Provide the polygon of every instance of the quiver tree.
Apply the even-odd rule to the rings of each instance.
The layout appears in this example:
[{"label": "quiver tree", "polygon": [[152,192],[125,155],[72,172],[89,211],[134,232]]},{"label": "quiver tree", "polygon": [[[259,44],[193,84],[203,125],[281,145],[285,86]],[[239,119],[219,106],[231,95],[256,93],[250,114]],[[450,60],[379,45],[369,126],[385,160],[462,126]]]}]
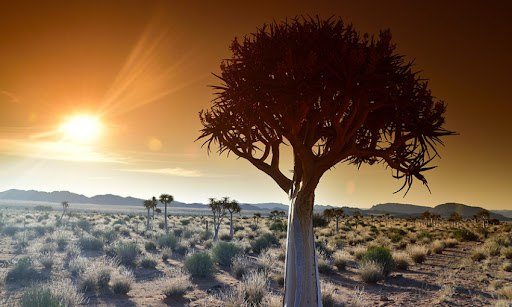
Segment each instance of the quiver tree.
[{"label": "quiver tree", "polygon": [[164,227],[167,234],[168,232],[168,224],[167,217],[168,219],[167,212],[167,207],[174,199],[172,195],[166,194],[161,194],[159,198],[159,201],[164,204]]},{"label": "quiver tree", "polygon": [[255,226],[258,226],[258,222],[261,217],[261,213],[258,212],[253,214],[253,218],[255,223]]},{"label": "quiver tree", "polygon": [[[392,169],[393,177],[404,180],[401,190],[410,188],[415,178],[426,184],[423,172],[432,168],[429,164],[437,155],[434,145],[441,143],[440,137],[452,134],[443,128],[445,104],[432,96],[426,80],[413,71],[413,65],[396,52],[390,31],[381,31],[377,37],[361,35],[350,25],[345,25],[341,19],[295,18],[261,27],[241,40],[235,38],[231,45],[232,57],[221,62],[220,84],[213,86],[215,93],[211,108],[200,112],[200,118],[203,126],[200,137],[210,152],[212,145],[218,146],[220,153],[232,153],[247,160],[274,180],[290,198],[288,222],[284,305],[289,306],[321,306],[321,300],[312,223],[314,192],[323,174],[340,161],[356,165],[381,163]],[[293,153],[293,172],[289,179],[280,168],[282,145],[289,145]]]},{"label": "quiver tree", "polygon": [[61,202],[61,203],[63,210],[60,220],[62,220],[62,219],[66,212],[69,207],[69,203],[68,201],[65,201]]},{"label": "quiver tree", "polygon": [[222,220],[226,214],[226,208],[224,204],[224,200],[228,198],[226,197],[221,200],[218,200],[214,198],[210,198],[209,200],[209,204],[208,205],[212,211],[213,215],[213,223],[214,235],[213,240],[216,241],[218,240],[218,235],[220,227]]},{"label": "quiver tree", "polygon": [[454,224],[453,225],[453,226],[458,227],[460,222],[462,221],[462,216],[457,212],[455,211],[451,213],[448,219],[449,222]]},{"label": "quiver tree", "polygon": [[147,225],[146,229],[149,230],[150,228],[150,209],[153,209],[153,217],[154,215],[154,209],[156,206],[156,199],[154,196],[153,198],[146,200],[143,202],[143,206],[147,209]]},{"label": "quiver tree", "polygon": [[236,200],[229,200],[229,198],[225,196],[222,200],[224,206],[227,211],[229,212],[230,216],[230,239],[232,240],[234,235],[233,218],[233,213],[238,213],[242,210],[239,204]]},{"label": "quiver tree", "polygon": [[325,209],[323,213],[324,215],[325,216],[330,219],[333,218],[335,219],[335,224],[336,222],[335,229],[336,233],[339,233],[339,219],[343,217],[344,217],[344,212],[342,208],[327,208],[329,209]]}]

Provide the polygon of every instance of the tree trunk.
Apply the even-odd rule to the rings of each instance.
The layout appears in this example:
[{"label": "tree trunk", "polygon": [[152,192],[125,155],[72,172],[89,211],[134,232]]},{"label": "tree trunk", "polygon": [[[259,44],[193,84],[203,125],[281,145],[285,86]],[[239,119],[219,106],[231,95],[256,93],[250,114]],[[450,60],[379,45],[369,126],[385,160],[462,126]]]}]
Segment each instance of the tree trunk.
[{"label": "tree trunk", "polygon": [[340,233],[339,232],[339,218],[340,217],[336,216],[336,234]]},{"label": "tree trunk", "polygon": [[230,237],[232,241],[233,239],[234,234],[233,223],[233,213],[230,212]]},{"label": "tree trunk", "polygon": [[148,207],[147,212],[147,230],[149,230],[150,226],[150,210]]},{"label": "tree trunk", "polygon": [[312,219],[314,199],[314,194],[304,195],[299,191],[295,198],[291,199],[288,218],[287,242],[285,268],[285,285],[284,306],[291,307],[305,307],[322,306],[320,288],[319,275],[317,265]]},{"label": "tree trunk", "polygon": [[219,226],[221,226],[217,224],[221,224],[220,223],[217,219],[215,215],[214,216],[213,221],[214,225],[213,223],[213,228],[214,232],[213,241],[217,241],[218,239],[218,234]]},{"label": "tree trunk", "polygon": [[165,203],[164,208],[164,221],[165,229],[166,233],[168,233],[168,229],[167,214],[167,203]]}]

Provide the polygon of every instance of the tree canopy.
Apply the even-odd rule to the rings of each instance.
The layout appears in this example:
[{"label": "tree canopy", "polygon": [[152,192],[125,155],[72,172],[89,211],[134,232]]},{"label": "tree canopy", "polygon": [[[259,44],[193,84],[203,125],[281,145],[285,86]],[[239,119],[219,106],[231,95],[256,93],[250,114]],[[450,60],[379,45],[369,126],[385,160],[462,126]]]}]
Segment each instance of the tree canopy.
[{"label": "tree canopy", "polygon": [[[338,162],[349,162],[358,166],[364,163],[384,163],[395,171],[394,177],[406,179],[402,188],[411,186],[415,178],[426,184],[423,172],[433,167],[426,166],[437,154],[435,145],[442,142],[440,137],[452,134],[443,127],[446,106],[444,102],[432,96],[427,80],[421,78],[411,62],[397,52],[389,30],[381,31],[377,37],[359,34],[351,25],[345,25],[341,19],[297,18],[285,22],[266,25],[241,40],[235,38],[231,45],[232,57],[221,63],[220,85],[213,86],[216,95],[211,108],[199,113],[203,127],[201,136],[210,151],[212,143],[219,145],[219,152],[230,152],[247,160],[273,178],[283,190],[289,193],[307,175],[315,188],[322,174]],[[292,179],[288,178],[279,168],[280,151],[279,147],[284,144],[292,145],[295,161]]]}]

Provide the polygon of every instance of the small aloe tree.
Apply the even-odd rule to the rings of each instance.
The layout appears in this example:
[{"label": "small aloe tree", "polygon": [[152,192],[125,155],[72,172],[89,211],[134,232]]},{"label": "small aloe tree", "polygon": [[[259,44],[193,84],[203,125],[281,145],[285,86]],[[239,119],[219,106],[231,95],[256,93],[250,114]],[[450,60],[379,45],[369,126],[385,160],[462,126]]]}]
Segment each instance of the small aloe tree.
[{"label": "small aloe tree", "polygon": [[213,240],[216,241],[218,240],[218,235],[221,223],[223,219],[226,214],[226,208],[223,202],[223,200],[218,200],[214,198],[210,198],[209,200],[209,204],[208,205],[212,211],[213,215],[213,223],[214,235]]},{"label": "small aloe tree", "polygon": [[159,201],[164,204],[164,220],[165,230],[167,234],[168,232],[167,211],[167,207],[174,199],[172,195],[166,194],[161,194],[159,198]]},{"label": "small aloe tree", "polygon": [[343,217],[344,217],[344,212],[342,208],[328,208],[330,209],[325,209],[323,213],[327,218],[335,218],[336,226],[335,231],[336,229],[336,233],[339,233],[339,219]]},{"label": "small aloe tree", "polygon": [[146,229],[149,230],[150,228],[150,209],[152,209],[154,205],[154,203],[152,199],[148,199],[143,202],[144,207],[147,209],[147,222]]},{"label": "small aloe tree", "polygon": [[68,201],[65,201],[61,202],[61,203],[63,210],[60,220],[62,220],[62,219],[66,212],[69,207],[69,203]]},{"label": "small aloe tree", "polygon": [[230,215],[230,237],[232,241],[234,235],[233,218],[233,213],[238,213],[242,210],[239,204],[236,200],[229,200],[229,198],[228,197],[224,197],[222,201],[225,208],[229,213]]}]

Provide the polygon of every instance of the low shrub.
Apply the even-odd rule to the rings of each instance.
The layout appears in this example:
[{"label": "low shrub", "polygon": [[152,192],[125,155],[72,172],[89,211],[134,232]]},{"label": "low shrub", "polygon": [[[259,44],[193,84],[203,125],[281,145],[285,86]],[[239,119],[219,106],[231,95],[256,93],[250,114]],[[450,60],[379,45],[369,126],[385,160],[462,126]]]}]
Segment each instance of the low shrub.
[{"label": "low shrub", "polygon": [[235,278],[239,279],[243,277],[248,271],[250,266],[250,261],[245,255],[239,254],[232,258],[231,269],[232,274]]},{"label": "low shrub", "polygon": [[477,235],[471,231],[465,228],[461,229],[457,229],[453,231],[453,236],[456,240],[461,241],[477,241],[478,239],[478,235]]},{"label": "low shrub", "polygon": [[370,262],[374,262],[380,265],[382,269],[382,273],[386,276],[390,274],[390,273],[394,268],[394,263],[393,258],[389,249],[385,247],[373,246],[368,248],[366,252],[363,255],[361,259],[361,263]]},{"label": "low shrub", "polygon": [[134,281],[133,273],[127,270],[122,270],[112,278],[112,291],[116,294],[126,294],[129,292]]},{"label": "low shrub", "polygon": [[502,255],[507,259],[512,259],[512,247],[506,247],[508,248],[503,248],[501,251]]},{"label": "low shrub", "polygon": [[505,262],[504,264],[503,262],[502,269],[507,272],[512,272],[512,263],[510,262]]},{"label": "low shrub", "polygon": [[5,279],[7,283],[14,282],[29,281],[33,281],[38,279],[39,275],[37,271],[33,266],[31,259],[27,257],[25,257],[18,260],[14,267],[7,272]]},{"label": "low shrub", "polygon": [[322,255],[318,255],[317,260],[317,264],[318,270],[320,274],[328,274],[332,273],[333,270],[329,261]]},{"label": "low shrub", "polygon": [[220,265],[225,267],[230,266],[233,258],[234,257],[242,252],[241,248],[233,243],[223,242],[219,242],[212,248],[212,254],[214,261]]},{"label": "low shrub", "polygon": [[375,283],[385,278],[384,270],[381,264],[375,261],[371,260],[368,261],[365,261],[360,263],[359,269],[359,273],[360,275],[362,280],[367,283]]},{"label": "low shrub", "polygon": [[347,252],[343,251],[336,251],[333,255],[333,265],[336,267],[338,271],[344,271],[350,259],[350,255]]},{"label": "low shrub", "polygon": [[82,250],[97,251],[101,251],[103,248],[103,242],[99,239],[92,236],[84,236],[78,239],[78,245]]},{"label": "low shrub", "polygon": [[260,306],[263,299],[265,295],[268,291],[268,283],[267,278],[264,273],[258,272],[252,272],[247,275],[244,278],[241,285],[241,291],[244,297],[244,302],[246,302],[248,306]]},{"label": "low shrub", "polygon": [[88,232],[90,231],[92,227],[91,223],[87,220],[82,220],[84,219],[80,220],[79,220],[76,225],[83,230]]},{"label": "low shrub", "polygon": [[402,252],[397,252],[393,253],[393,259],[395,263],[395,268],[399,270],[407,270],[409,266],[409,256],[406,252],[400,251]]},{"label": "low shrub", "polygon": [[278,240],[276,236],[270,233],[264,233],[266,234],[262,234],[259,238],[254,241],[251,242],[251,247],[254,253],[259,254],[260,254],[262,250],[266,249],[272,245],[273,244],[277,244]]},{"label": "low shrub", "polygon": [[205,252],[199,252],[191,255],[186,258],[184,265],[185,269],[189,272],[192,277],[208,277],[212,276],[213,272],[213,262],[209,254]]},{"label": "low shrub", "polygon": [[35,286],[23,292],[19,305],[22,307],[61,307],[62,305],[60,299],[55,295],[52,292],[47,286]]},{"label": "low shrub", "polygon": [[333,307],[341,305],[339,304],[338,304],[335,297],[336,289],[335,285],[331,282],[323,282],[322,280],[321,285],[321,290],[322,295],[321,299],[322,301],[322,305],[325,307]]},{"label": "low shrub", "polygon": [[39,254],[38,261],[43,267],[47,269],[51,269],[54,263],[54,254],[50,252],[44,252]]},{"label": "low shrub", "polygon": [[227,233],[222,233],[219,235],[219,239],[222,241],[231,241],[231,237],[229,233],[225,232]]},{"label": "low shrub", "polygon": [[178,240],[175,235],[169,233],[169,234],[162,235],[162,236],[158,238],[158,244],[160,247],[161,248],[166,247],[170,248],[174,250],[176,247],[178,243]]},{"label": "low shrub", "polygon": [[328,225],[328,221],[323,215],[319,214],[313,214],[313,218],[312,216],[313,222],[313,227],[325,227]]},{"label": "low shrub", "polygon": [[274,222],[270,225],[269,229],[273,231],[285,232],[287,229],[287,225],[280,220]]},{"label": "low shrub", "polygon": [[145,246],[145,250],[149,252],[155,252],[157,248],[156,244],[152,241],[146,241],[144,245]]},{"label": "low shrub", "polygon": [[139,253],[139,249],[136,243],[120,243],[116,248],[116,256],[119,260],[120,264],[127,266],[134,266]]},{"label": "low shrub", "polygon": [[2,229],[2,233],[7,236],[13,236],[22,229],[18,228],[20,227],[14,226],[7,226]]},{"label": "low shrub", "polygon": [[487,255],[485,249],[482,247],[478,247],[480,248],[476,248],[471,254],[471,259],[475,261],[479,261],[483,260],[487,258]]},{"label": "low shrub", "polygon": [[191,289],[193,285],[190,279],[190,275],[186,273],[181,271],[177,271],[172,278],[166,279],[163,288],[164,288],[163,292],[166,297],[178,298],[184,296],[185,292]]},{"label": "low shrub", "polygon": [[152,257],[148,256],[144,256],[140,261],[140,266],[146,269],[155,269],[157,264],[157,261]]},{"label": "low shrub", "polygon": [[414,263],[420,264],[424,262],[428,253],[428,248],[422,245],[412,245],[408,247],[407,251],[409,255],[409,256]]},{"label": "low shrub", "polygon": [[432,242],[431,247],[432,251],[437,254],[441,254],[444,249],[445,249],[446,245],[444,241],[438,240],[434,240],[436,241]]},{"label": "low shrub", "polygon": [[161,257],[163,261],[165,261],[171,257],[172,256],[172,252],[171,248],[165,247],[163,249],[162,247],[161,253]]}]

